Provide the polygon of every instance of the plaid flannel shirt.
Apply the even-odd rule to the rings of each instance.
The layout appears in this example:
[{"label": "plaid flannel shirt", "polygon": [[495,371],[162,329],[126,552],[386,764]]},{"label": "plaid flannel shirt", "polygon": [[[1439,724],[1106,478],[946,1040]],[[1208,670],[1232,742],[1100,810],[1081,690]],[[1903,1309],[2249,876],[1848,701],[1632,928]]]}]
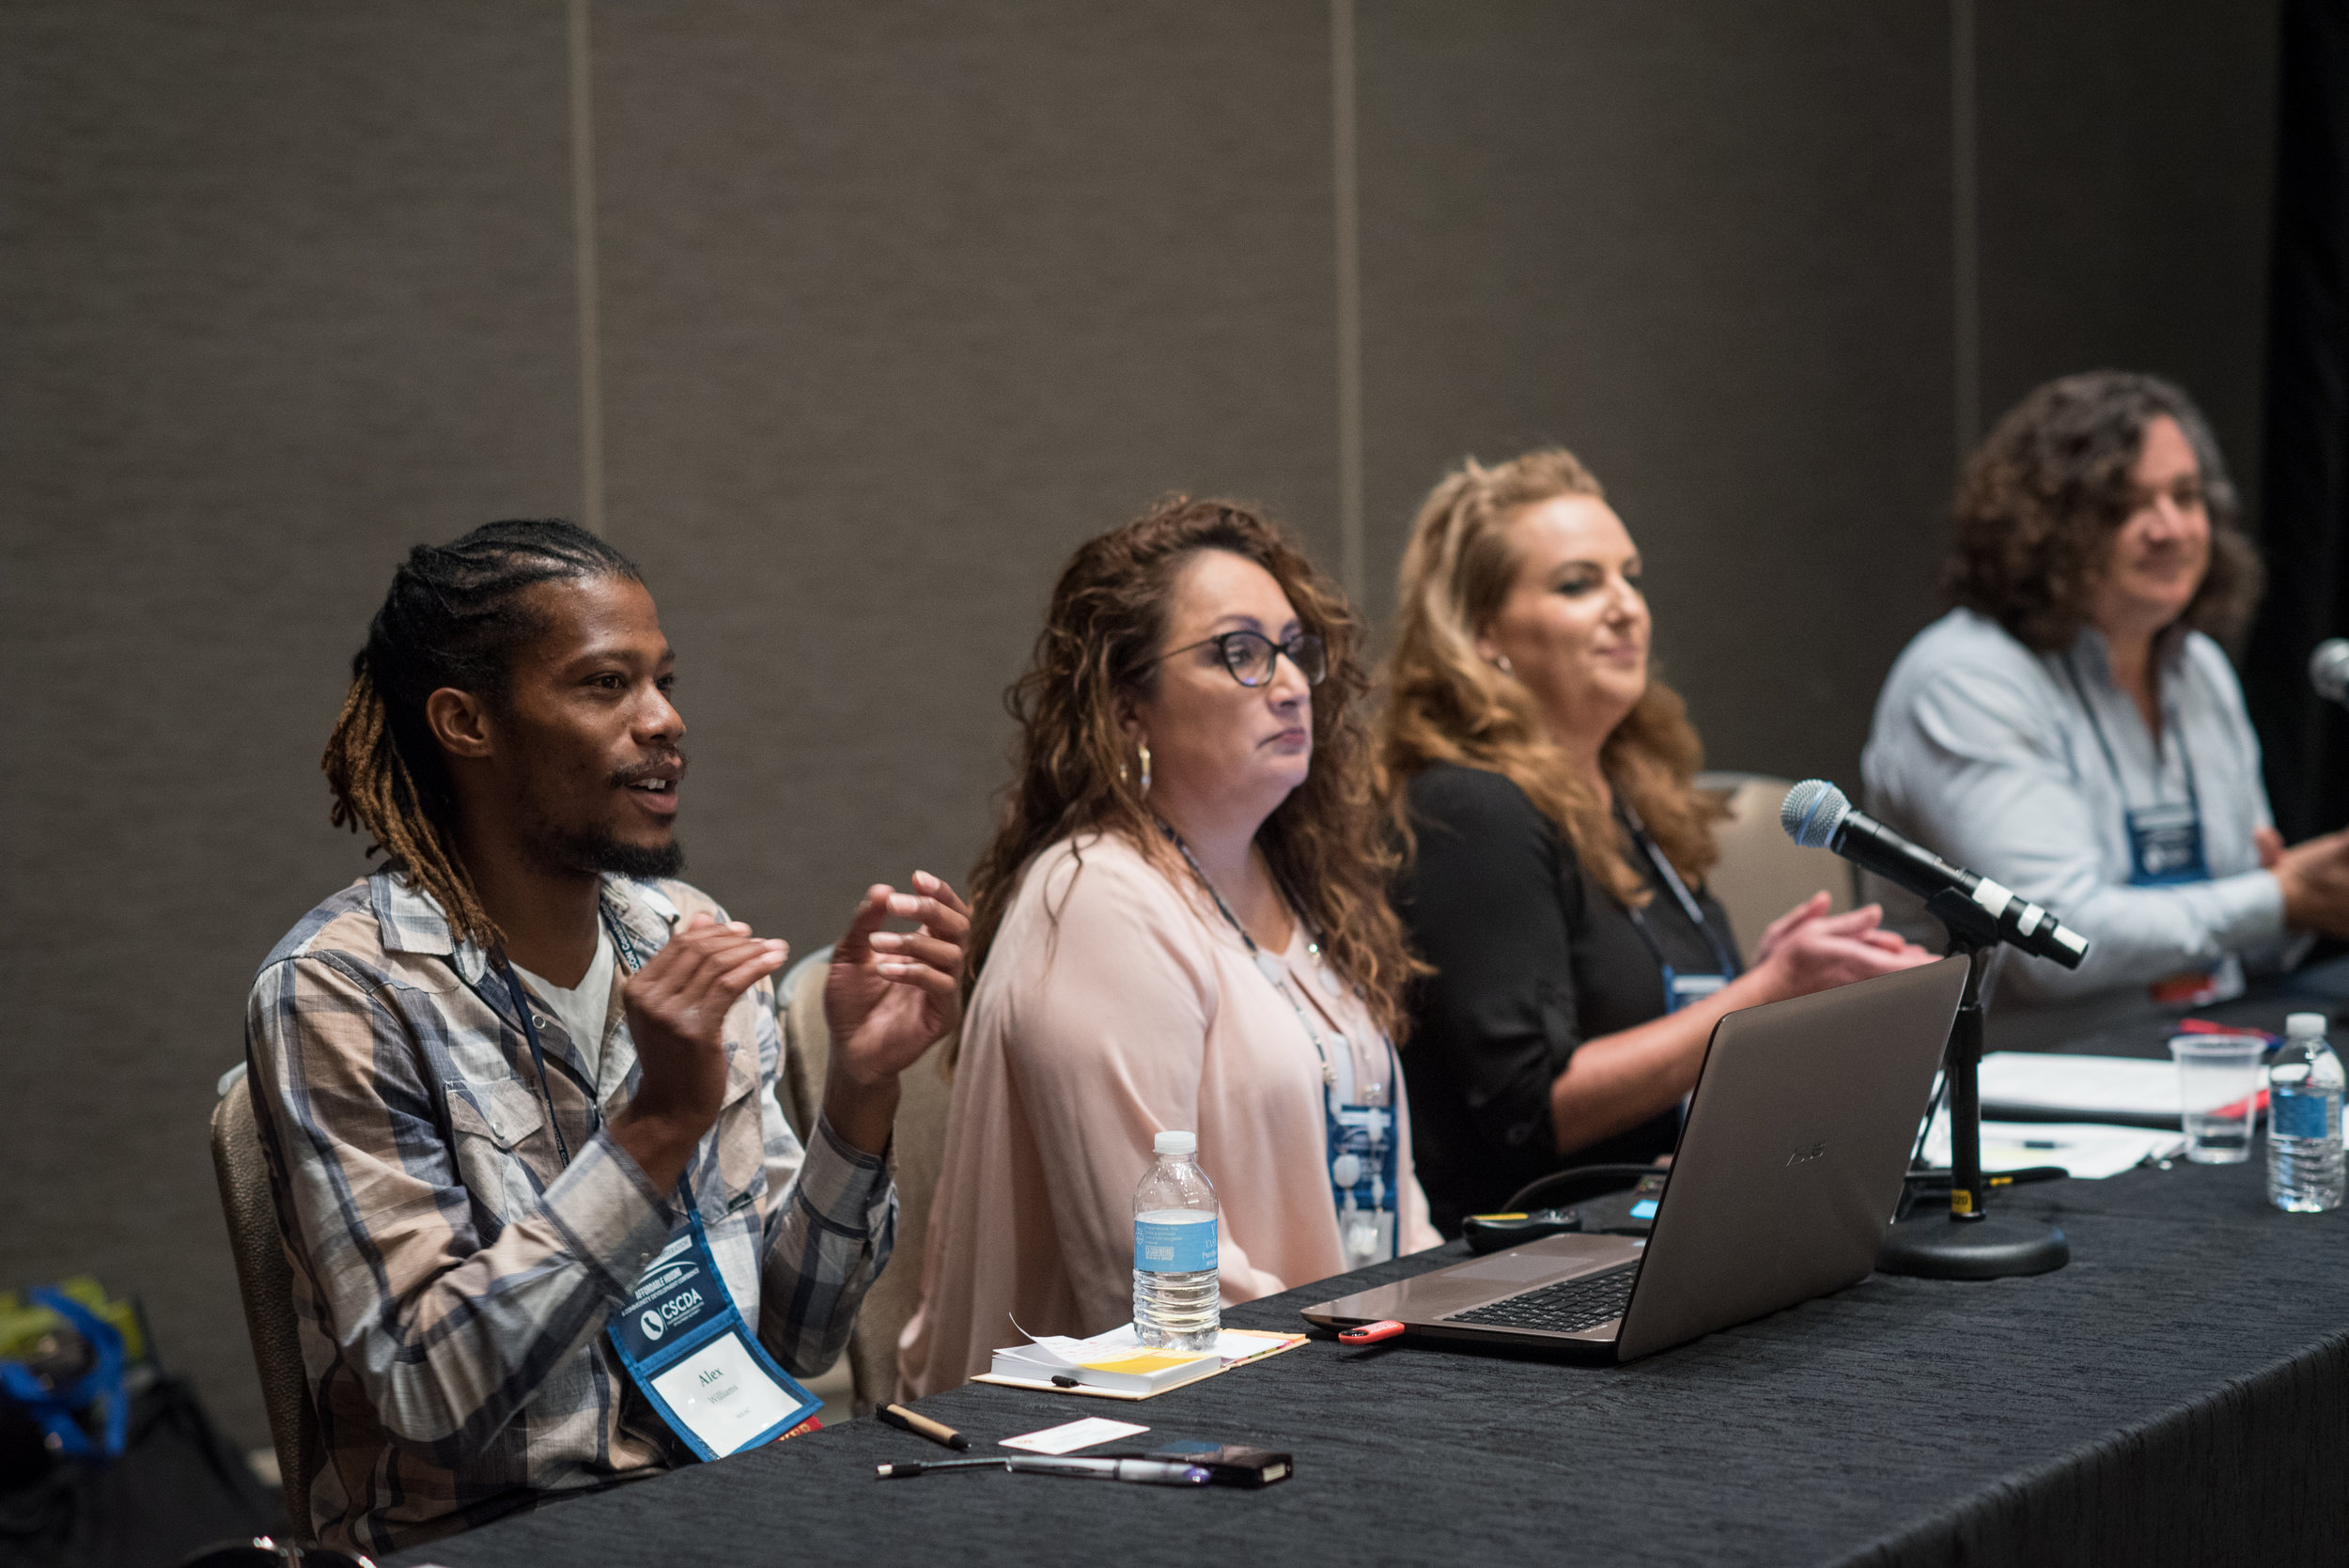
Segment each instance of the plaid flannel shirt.
[{"label": "plaid flannel shirt", "polygon": [[[654,1255],[682,1224],[690,1188],[732,1300],[786,1371],[809,1375],[835,1358],[894,1239],[895,1194],[881,1160],[851,1151],[821,1121],[805,1153],[773,1096],[781,1052],[770,984],[762,980],[726,1017],[727,1100],[677,1192],[660,1193],[603,1125],[631,1098],[640,1077],[615,974],[598,1094],[581,1053],[550,1010],[533,1007],[548,1073],[540,1084],[503,973],[475,943],[456,943],[437,903],[384,870],[327,899],[300,922],[265,961],[249,996],[246,1056],[284,1236],[324,1467],[311,1483],[312,1522],[325,1543],[374,1552],[413,1545],[521,1510],[547,1497],[645,1476],[689,1456],[621,1367],[603,1329]],[[686,913],[723,910],[685,883],[604,880],[601,911],[646,959]],[[565,1166],[549,1115],[572,1153]]]}]

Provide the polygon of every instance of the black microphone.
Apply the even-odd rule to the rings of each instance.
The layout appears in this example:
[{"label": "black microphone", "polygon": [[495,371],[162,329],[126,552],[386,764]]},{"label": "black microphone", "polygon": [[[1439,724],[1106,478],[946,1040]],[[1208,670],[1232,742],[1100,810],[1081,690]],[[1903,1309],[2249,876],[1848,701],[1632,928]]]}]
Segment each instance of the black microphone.
[{"label": "black microphone", "polygon": [[1829,849],[1925,899],[1928,910],[1952,927],[1952,933],[1983,943],[2003,941],[2077,970],[2090,947],[2087,939],[2062,926],[2054,915],[1993,880],[1952,865],[1855,808],[1840,789],[1825,780],[1810,779],[1792,786],[1781,807],[1781,825],[1798,846]]},{"label": "black microphone", "polygon": [[2336,637],[2321,642],[2312,651],[2309,663],[2310,680],[2317,694],[2338,705],[2349,706],[2349,639]]}]

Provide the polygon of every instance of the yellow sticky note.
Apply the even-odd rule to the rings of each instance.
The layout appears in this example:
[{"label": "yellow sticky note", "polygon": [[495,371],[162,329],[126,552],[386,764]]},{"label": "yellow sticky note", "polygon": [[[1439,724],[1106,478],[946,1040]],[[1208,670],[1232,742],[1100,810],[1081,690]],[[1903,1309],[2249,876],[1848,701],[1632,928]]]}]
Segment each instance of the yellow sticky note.
[{"label": "yellow sticky note", "polygon": [[1145,1375],[1168,1368],[1190,1363],[1201,1358],[1197,1354],[1156,1352],[1141,1354],[1105,1361],[1094,1361],[1081,1363],[1088,1370],[1134,1375]]}]

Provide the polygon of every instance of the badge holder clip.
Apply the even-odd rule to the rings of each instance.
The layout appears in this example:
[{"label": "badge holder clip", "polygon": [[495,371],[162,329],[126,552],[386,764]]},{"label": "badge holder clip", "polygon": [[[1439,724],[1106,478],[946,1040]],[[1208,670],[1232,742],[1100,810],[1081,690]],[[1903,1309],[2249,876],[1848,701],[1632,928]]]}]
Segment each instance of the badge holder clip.
[{"label": "badge holder clip", "polygon": [[806,1421],[821,1405],[773,1361],[738,1311],[714,1263],[700,1214],[688,1188],[689,1229],[665,1246],[646,1269],[630,1298],[608,1325],[607,1333],[629,1374],[672,1432],[704,1462],[771,1442]]}]

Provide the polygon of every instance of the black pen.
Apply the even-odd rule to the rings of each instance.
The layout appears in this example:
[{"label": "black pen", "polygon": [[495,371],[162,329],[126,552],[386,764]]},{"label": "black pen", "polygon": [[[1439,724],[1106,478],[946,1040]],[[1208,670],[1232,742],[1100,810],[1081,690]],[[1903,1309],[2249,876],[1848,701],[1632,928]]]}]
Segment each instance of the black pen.
[{"label": "black pen", "polygon": [[909,1479],[931,1472],[970,1469],[994,1469],[1145,1483],[1193,1486],[1208,1484],[1212,1473],[1203,1467],[1177,1462],[1128,1458],[1090,1458],[1022,1455],[1001,1458],[979,1458],[938,1462],[893,1463],[877,1466],[878,1479]]},{"label": "black pen", "polygon": [[876,1467],[878,1479],[907,1479],[936,1471],[988,1469],[1008,1469],[1008,1460],[1002,1458],[973,1458],[943,1461],[883,1463]]},{"label": "black pen", "polygon": [[966,1451],[970,1448],[969,1440],[952,1428],[894,1404],[881,1405],[876,1414],[887,1423],[954,1450]]}]

